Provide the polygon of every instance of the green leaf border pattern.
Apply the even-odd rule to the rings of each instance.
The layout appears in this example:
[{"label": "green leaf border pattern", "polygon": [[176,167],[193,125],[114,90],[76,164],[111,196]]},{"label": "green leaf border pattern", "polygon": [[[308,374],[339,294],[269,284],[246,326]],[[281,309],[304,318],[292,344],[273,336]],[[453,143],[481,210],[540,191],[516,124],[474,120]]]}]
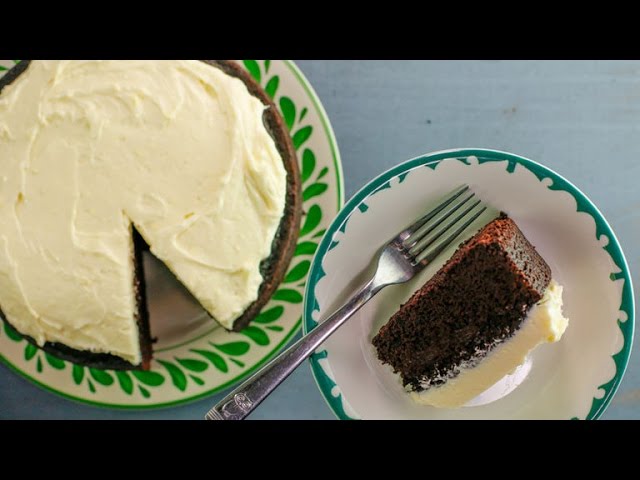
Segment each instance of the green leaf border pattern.
[{"label": "green leaf border pattern", "polygon": [[[391,187],[391,180],[397,177],[400,184],[413,169],[423,167],[435,170],[443,160],[457,160],[469,166],[468,157],[476,157],[480,164],[487,162],[507,162],[506,170],[513,174],[516,164],[530,171],[541,181],[550,177],[553,182],[546,188],[567,192],[575,199],[577,212],[584,212],[593,218],[595,225],[595,235],[598,240],[605,234],[609,240],[606,246],[602,247],[610,256],[615,267],[619,270],[610,274],[610,281],[624,280],[617,324],[622,335],[623,344],[620,350],[612,355],[615,366],[615,373],[609,381],[597,388],[604,393],[600,398],[594,397],[585,419],[598,419],[604,412],[617,390],[628,365],[634,336],[635,305],[631,278],[628,265],[615,235],[598,209],[579,189],[562,177],[548,168],[529,159],[508,153],[484,149],[464,149],[456,151],[436,152],[417,157],[390,169],[371,181],[369,185],[352,197],[332,222],[318,248],[319,252],[315,258],[307,280],[309,287],[305,293],[303,333],[307,333],[317,325],[312,316],[313,312],[321,310],[315,294],[316,283],[327,274],[323,269],[322,262],[328,252],[339,244],[332,238],[338,230],[344,233],[348,221],[352,213],[356,208],[363,212],[367,210],[366,200],[380,191]],[[358,419],[347,412],[342,393],[334,378],[327,361],[329,352],[325,349],[315,352],[310,359],[312,372],[327,403],[338,419],[353,420]]]},{"label": "green leaf border pattern", "polygon": [[[279,94],[280,77],[270,72],[271,60],[243,60],[243,65],[279,108],[291,133],[293,143],[298,154],[303,185],[303,218],[297,247],[285,279],[263,311],[241,334],[246,340],[234,340],[219,344],[208,342],[207,348],[189,349],[190,356],[181,355],[168,358],[164,356],[155,359],[151,371],[107,371],[80,366],[64,361],[44,352],[25,340],[6,323],[0,329],[12,342],[24,342],[24,359],[36,365],[35,371],[40,374],[48,368],[68,371],[72,381],[77,386],[84,386],[89,394],[96,395],[103,388],[119,388],[125,395],[143,400],[151,399],[155,388],[170,385],[182,393],[190,387],[205,387],[204,375],[209,371],[216,371],[220,374],[230,374],[232,368],[245,368],[246,364],[242,359],[252,348],[269,346],[272,342],[270,334],[283,332],[285,328],[278,323],[285,311],[285,304],[302,304],[304,289],[312,258],[325,231],[320,228],[323,217],[322,207],[314,200],[328,191],[328,184],[321,181],[329,171],[328,166],[317,172],[315,152],[307,145],[314,134],[313,126],[304,121],[308,112],[308,107],[299,108],[291,98]],[[9,68],[0,65],[0,77]]]},{"label": "green leaf border pattern", "polygon": [[[10,67],[7,67],[3,65],[0,65],[0,72],[4,72],[8,70],[9,70]],[[22,60],[13,60],[12,62],[15,64],[17,64]],[[0,73],[0,76],[4,74],[2,73]]]}]

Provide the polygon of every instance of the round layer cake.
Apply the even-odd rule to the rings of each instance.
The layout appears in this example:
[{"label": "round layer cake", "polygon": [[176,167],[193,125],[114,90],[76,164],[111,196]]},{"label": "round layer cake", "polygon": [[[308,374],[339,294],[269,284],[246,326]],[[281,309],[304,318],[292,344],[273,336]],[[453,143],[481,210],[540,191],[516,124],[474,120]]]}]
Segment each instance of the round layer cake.
[{"label": "round layer cake", "polygon": [[141,258],[145,247],[167,266],[215,320],[228,330],[241,330],[260,312],[283,278],[294,251],[301,217],[300,181],[295,152],[287,129],[274,104],[257,83],[233,61],[22,61],[0,81],[0,312],[10,325],[35,344],[61,358],[99,368],[149,368],[152,351]]}]

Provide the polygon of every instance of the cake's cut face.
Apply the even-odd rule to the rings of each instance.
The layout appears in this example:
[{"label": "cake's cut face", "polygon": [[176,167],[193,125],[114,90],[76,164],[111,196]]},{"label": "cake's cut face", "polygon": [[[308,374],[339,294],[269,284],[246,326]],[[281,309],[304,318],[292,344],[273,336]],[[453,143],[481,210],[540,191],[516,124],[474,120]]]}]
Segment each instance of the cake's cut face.
[{"label": "cake's cut face", "polygon": [[[446,264],[420,289],[397,312],[372,340],[380,360],[392,366],[400,375],[407,390],[424,393],[416,396],[416,400],[439,406],[460,406],[490,386],[521,363],[528,352],[543,340],[558,340],[567,325],[548,321],[536,322],[534,327],[525,330],[527,315],[531,308],[543,298],[551,280],[550,268],[509,217],[501,215],[460,246]],[[505,362],[494,362],[493,373],[482,377],[464,376],[468,372],[479,369],[484,360],[489,360],[493,351],[503,350],[511,344],[511,356]],[[529,332],[529,341],[523,341],[518,349],[514,342],[520,334]],[[550,334],[549,328],[555,328],[556,335]],[[475,387],[467,386],[475,381]]]},{"label": "cake's cut face", "polygon": [[412,399],[418,403],[446,408],[454,408],[465,404],[488,389],[525,362],[528,354],[540,344],[547,342],[551,343],[560,340],[568,324],[568,319],[562,315],[562,286],[552,279],[542,299],[532,307],[517,333],[496,345],[480,360],[461,369],[455,377],[450,379],[444,384],[418,392],[411,392]]},{"label": "cake's cut face", "polygon": [[141,234],[153,253],[165,264],[218,322],[228,329],[258,297],[263,278],[260,264],[269,257],[285,208],[288,176],[279,151],[263,122],[264,104],[249,92],[243,81],[201,61],[34,61],[0,95],[0,309],[15,328],[40,344],[58,343],[76,350],[111,354],[137,366],[142,361],[135,282],[136,273],[132,226]]}]

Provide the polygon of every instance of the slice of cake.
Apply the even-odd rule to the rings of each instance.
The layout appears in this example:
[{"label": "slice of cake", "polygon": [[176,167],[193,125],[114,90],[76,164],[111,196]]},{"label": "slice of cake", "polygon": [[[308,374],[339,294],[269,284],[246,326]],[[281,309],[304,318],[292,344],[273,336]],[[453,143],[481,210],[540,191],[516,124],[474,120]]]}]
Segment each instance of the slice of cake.
[{"label": "slice of cake", "polygon": [[268,301],[282,279],[294,251],[301,214],[300,182],[295,153],[288,131],[271,100],[243,69],[231,61],[23,61],[0,81],[0,310],[8,322],[29,340],[60,357],[87,365],[108,368],[148,368],[152,352],[144,292],[141,250],[146,247],[167,266],[220,325],[232,331],[245,327]]},{"label": "slice of cake", "polygon": [[483,392],[523,363],[530,351],[541,343],[558,341],[569,323],[562,313],[562,287],[551,278],[551,269],[511,219],[502,214],[461,245],[441,269],[401,307],[373,339],[379,359],[400,374],[403,384],[416,402],[441,407],[459,407]]}]

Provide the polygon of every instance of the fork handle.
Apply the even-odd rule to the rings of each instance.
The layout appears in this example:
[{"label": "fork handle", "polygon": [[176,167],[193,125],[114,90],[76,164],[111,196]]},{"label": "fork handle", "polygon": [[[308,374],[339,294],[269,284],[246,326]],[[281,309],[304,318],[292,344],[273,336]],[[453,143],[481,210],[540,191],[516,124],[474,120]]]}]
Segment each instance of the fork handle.
[{"label": "fork handle", "polygon": [[283,354],[279,355],[229,394],[207,413],[205,419],[210,420],[242,420],[247,416],[308,357],[331,335],[381,289],[385,285],[375,285],[373,279],[368,282],[340,308],[306,335],[301,338],[286,350]]}]

